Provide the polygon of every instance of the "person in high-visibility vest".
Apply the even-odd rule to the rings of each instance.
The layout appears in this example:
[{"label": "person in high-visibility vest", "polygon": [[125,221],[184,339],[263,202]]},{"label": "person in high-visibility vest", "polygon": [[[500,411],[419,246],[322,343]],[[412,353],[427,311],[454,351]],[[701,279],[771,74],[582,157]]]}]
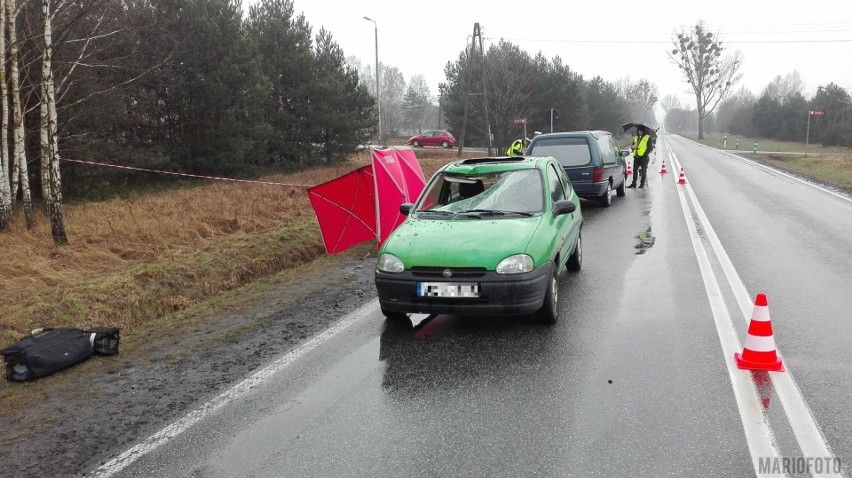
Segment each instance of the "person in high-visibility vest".
[{"label": "person in high-visibility vest", "polygon": [[518,139],[513,142],[507,151],[507,156],[522,156],[524,153],[524,149],[529,145],[529,141],[526,137],[522,139]]},{"label": "person in high-visibility vest", "polygon": [[634,165],[632,182],[627,188],[636,188],[637,176],[641,174],[641,182],[638,188],[643,188],[645,184],[648,164],[650,159],[649,154],[651,150],[650,143],[650,136],[644,128],[640,126],[637,129],[637,134],[633,138],[633,146],[632,146],[634,161]]}]

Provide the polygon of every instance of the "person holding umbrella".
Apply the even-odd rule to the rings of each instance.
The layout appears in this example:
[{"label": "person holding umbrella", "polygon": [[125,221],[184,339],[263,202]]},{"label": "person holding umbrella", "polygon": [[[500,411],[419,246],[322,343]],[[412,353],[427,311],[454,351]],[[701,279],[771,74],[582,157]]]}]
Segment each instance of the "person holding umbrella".
[{"label": "person holding umbrella", "polygon": [[637,176],[641,174],[641,181],[638,187],[643,189],[645,184],[648,164],[650,160],[649,155],[652,149],[651,142],[651,136],[644,125],[640,125],[636,127],[636,136],[633,137],[633,145],[634,167],[632,181],[626,188],[636,188]]}]

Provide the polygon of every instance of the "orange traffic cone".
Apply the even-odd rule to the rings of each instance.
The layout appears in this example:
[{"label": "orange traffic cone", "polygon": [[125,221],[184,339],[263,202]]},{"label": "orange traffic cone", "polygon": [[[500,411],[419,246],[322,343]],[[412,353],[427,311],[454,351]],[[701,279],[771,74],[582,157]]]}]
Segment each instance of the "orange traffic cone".
[{"label": "orange traffic cone", "polygon": [[742,354],[736,353],[734,355],[739,369],[774,371],[780,372],[784,370],[783,364],[777,355],[766,297],[763,293],[757,295],[755,305]]},{"label": "orange traffic cone", "polygon": [[628,161],[627,164],[627,169],[626,174],[629,176],[633,174],[632,167],[632,161]]},{"label": "orange traffic cone", "polygon": [[684,170],[682,166],[681,169],[678,183],[682,185],[685,184],[686,184],[686,180]]},{"label": "orange traffic cone", "polygon": [[668,172],[666,167],[665,160],[663,160],[661,169],[660,174],[665,174]]}]

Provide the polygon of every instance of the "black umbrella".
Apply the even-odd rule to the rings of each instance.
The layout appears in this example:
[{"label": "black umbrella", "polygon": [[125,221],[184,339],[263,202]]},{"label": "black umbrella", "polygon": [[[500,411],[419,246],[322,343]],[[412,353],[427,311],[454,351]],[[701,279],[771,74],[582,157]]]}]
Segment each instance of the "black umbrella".
[{"label": "black umbrella", "polygon": [[652,127],[644,123],[640,122],[630,122],[622,125],[622,127],[625,132],[633,128],[639,127],[643,127],[647,133],[653,137],[657,136],[656,130]]}]

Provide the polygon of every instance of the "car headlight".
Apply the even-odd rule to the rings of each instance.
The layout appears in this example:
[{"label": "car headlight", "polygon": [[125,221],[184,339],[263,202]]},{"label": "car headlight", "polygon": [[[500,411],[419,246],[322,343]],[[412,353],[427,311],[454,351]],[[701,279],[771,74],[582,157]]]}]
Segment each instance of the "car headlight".
[{"label": "car headlight", "polygon": [[497,264],[496,271],[497,274],[514,274],[530,272],[534,269],[534,263],[532,257],[526,254],[517,254],[504,259]]},{"label": "car headlight", "polygon": [[377,263],[377,268],[379,271],[391,273],[400,273],[404,271],[404,267],[403,263],[400,259],[393,255],[388,253],[384,253],[379,256]]}]

